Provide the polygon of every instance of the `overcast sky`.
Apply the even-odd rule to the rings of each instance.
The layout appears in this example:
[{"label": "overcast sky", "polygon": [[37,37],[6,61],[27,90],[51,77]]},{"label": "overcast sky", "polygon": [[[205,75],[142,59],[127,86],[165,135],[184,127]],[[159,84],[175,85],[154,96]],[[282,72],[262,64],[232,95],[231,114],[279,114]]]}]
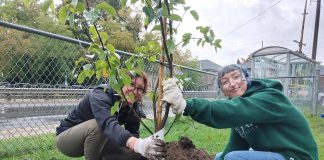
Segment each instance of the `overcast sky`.
[{"label": "overcast sky", "polygon": [[[298,51],[298,44],[292,40],[300,40],[302,22],[305,0],[187,0],[186,3],[198,12],[200,18],[198,23],[188,14],[184,17],[183,22],[178,29],[182,32],[191,32],[195,34],[195,29],[196,25],[211,26],[217,37],[222,39],[222,48],[216,54],[214,49],[206,45],[202,48],[195,45],[197,43],[191,43],[188,47],[192,52],[194,56],[201,60],[208,59],[222,66],[235,63],[239,57],[245,58],[251,53],[262,47],[262,40],[264,47],[271,46],[280,46],[285,47],[294,51]],[[314,30],[316,3],[314,0],[308,0],[306,22],[305,20],[304,41],[307,45],[303,47],[303,52],[311,59]],[[322,3],[318,42],[317,56],[316,60],[321,61],[323,66],[324,58],[324,8]]]}]

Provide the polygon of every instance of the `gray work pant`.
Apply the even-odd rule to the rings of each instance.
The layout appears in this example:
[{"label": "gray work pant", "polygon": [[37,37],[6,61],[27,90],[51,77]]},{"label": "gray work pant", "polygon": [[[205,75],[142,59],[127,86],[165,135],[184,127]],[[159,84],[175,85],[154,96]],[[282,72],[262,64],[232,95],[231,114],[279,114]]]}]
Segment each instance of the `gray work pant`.
[{"label": "gray work pant", "polygon": [[100,160],[98,159],[107,160],[124,160],[131,159],[131,160],[144,159],[141,155],[128,148],[120,146],[116,143],[114,141],[110,141],[104,137],[95,119],[91,119],[73,127],[59,134],[56,138],[56,145],[59,151],[64,154],[70,157],[79,157],[83,156],[87,160]]}]

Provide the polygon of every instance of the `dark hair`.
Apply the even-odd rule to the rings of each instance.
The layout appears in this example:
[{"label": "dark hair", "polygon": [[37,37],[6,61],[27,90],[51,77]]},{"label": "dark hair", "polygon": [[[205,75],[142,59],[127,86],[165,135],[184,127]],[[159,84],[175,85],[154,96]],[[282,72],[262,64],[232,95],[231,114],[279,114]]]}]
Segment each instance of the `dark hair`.
[{"label": "dark hair", "polygon": [[249,73],[248,74],[247,70],[240,66],[235,64],[230,64],[232,65],[228,65],[224,67],[218,72],[217,83],[219,88],[221,88],[221,81],[220,81],[223,76],[228,73],[231,72],[238,70],[240,71],[240,72],[244,77],[247,81],[248,85],[248,89],[251,85],[251,79]]}]

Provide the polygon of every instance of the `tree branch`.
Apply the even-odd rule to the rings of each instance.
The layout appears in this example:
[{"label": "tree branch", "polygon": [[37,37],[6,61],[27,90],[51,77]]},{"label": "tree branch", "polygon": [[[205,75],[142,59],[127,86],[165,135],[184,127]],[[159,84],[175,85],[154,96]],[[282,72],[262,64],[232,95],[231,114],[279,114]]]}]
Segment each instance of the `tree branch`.
[{"label": "tree branch", "polygon": [[[98,34],[99,40],[103,50],[105,51],[106,49],[104,46],[103,42],[98,30],[96,23],[95,22],[93,23],[97,34]],[[136,112],[133,107],[131,107],[133,112],[134,112],[136,116],[140,121],[140,122],[152,135],[153,133],[144,123],[141,119]],[[117,71],[116,73],[116,81],[120,80],[119,79],[119,75]],[[111,65],[110,64],[108,57],[107,60],[108,58],[107,62],[110,69],[112,69]],[[126,99],[126,97],[124,93],[122,92],[121,92],[123,99],[127,100]],[[86,0],[87,9],[89,10],[89,5],[88,0]]]}]

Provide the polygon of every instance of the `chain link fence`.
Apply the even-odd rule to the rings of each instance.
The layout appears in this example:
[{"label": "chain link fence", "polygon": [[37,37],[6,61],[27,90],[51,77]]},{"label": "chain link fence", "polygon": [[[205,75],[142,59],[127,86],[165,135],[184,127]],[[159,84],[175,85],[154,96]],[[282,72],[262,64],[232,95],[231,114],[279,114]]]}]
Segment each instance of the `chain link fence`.
[{"label": "chain link fence", "polygon": [[[74,63],[81,55],[82,51],[89,43],[33,29],[0,21],[0,116],[0,159],[13,155],[18,155],[22,153],[31,152],[35,150],[54,148],[54,137],[55,130],[60,120],[64,118],[71,109],[76,106],[86,92],[94,86],[103,82],[92,79],[88,80],[81,85],[77,84],[72,71],[74,67]],[[185,97],[194,97],[215,98],[219,97],[216,91],[216,77],[214,74],[182,66],[181,69],[176,69],[176,74],[185,74],[191,77],[191,82],[184,85]],[[145,69],[149,76],[151,90],[156,84],[158,75],[159,63],[153,63],[145,62]],[[151,103],[146,96],[144,100],[144,110],[149,118],[153,118]],[[130,56],[130,53],[118,51],[121,56]]]}]

